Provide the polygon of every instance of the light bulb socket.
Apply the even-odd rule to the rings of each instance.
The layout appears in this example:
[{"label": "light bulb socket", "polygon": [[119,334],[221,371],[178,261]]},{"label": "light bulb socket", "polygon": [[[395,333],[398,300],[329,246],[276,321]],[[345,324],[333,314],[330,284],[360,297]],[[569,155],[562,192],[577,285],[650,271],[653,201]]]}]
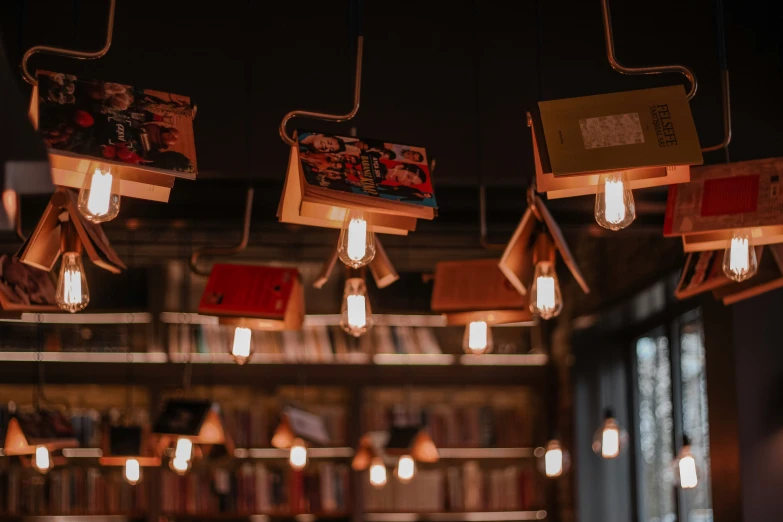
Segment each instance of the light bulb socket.
[{"label": "light bulb socket", "polygon": [[690,438],[685,434],[683,434],[682,439],[682,447],[684,448],[690,446],[691,444]]},{"label": "light bulb socket", "polygon": [[548,233],[544,232],[540,232],[536,238],[533,253],[533,261],[534,265],[543,262],[554,264],[555,262],[556,253],[554,244]]},{"label": "light bulb socket", "polygon": [[613,418],[614,418],[614,413],[613,408],[609,407],[610,408],[605,408],[604,413],[604,419],[607,420]]}]

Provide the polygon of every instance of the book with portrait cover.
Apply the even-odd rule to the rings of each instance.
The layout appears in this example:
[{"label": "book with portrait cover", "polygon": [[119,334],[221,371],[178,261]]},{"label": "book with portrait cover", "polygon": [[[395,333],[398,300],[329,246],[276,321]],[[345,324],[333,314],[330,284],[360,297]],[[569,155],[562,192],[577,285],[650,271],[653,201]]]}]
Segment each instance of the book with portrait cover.
[{"label": "book with portrait cover", "polygon": [[371,214],[372,225],[375,232],[404,235],[415,229],[417,219],[433,219],[437,214],[437,206],[426,150],[420,147],[397,144],[372,139],[342,136],[308,131],[297,131],[297,146],[292,147],[285,187],[278,211],[278,217],[284,222],[340,228],[346,211],[350,209],[365,211]]},{"label": "book with portrait cover", "polygon": [[197,109],[189,97],[111,82],[81,78],[68,74],[37,71],[38,85],[34,86],[30,107],[30,118],[48,149],[53,181],[56,185],[80,188],[87,172],[99,163],[110,164],[113,173],[121,178],[120,195],[162,202],[168,201],[175,178],[195,179],[197,170],[193,124]]}]

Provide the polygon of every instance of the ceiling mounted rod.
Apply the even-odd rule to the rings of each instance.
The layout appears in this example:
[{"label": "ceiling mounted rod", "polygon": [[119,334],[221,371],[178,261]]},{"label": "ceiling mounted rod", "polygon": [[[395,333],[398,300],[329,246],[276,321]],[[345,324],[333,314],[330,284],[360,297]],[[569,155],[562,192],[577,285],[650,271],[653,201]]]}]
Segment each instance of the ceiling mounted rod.
[{"label": "ceiling mounted rod", "polygon": [[694,73],[690,68],[680,65],[649,66],[647,67],[628,67],[621,64],[616,60],[613,34],[609,9],[608,0],[601,0],[607,59],[614,70],[627,75],[646,75],[666,73],[678,73],[684,75],[690,84],[690,89],[687,94],[687,99],[690,100],[695,96],[698,85],[696,77]]},{"label": "ceiling mounted rod", "polygon": [[253,203],[254,189],[250,186],[247,190],[242,235],[238,244],[230,247],[206,247],[195,250],[191,256],[190,261],[190,268],[193,273],[203,276],[209,276],[211,270],[202,270],[198,265],[199,259],[203,256],[232,256],[237,254],[244,250],[247,246],[249,241],[250,228]]},{"label": "ceiling mounted rod", "polygon": [[724,12],[722,0],[716,0],[715,5],[715,27],[717,38],[717,45],[718,55],[721,72],[721,84],[724,137],[722,143],[717,145],[703,148],[701,152],[711,152],[726,148],[726,160],[728,163],[728,146],[731,142],[732,134],[731,115],[730,94],[729,73],[727,63],[726,43],[725,34]]},{"label": "ceiling mounted rod", "polygon": [[21,67],[22,75],[25,81],[31,85],[37,85],[37,81],[34,75],[32,75],[28,69],[27,62],[34,54],[41,53],[63,56],[85,60],[97,59],[103,57],[109,50],[112,43],[113,31],[115,15],[116,0],[109,0],[109,10],[107,22],[106,39],[104,46],[98,51],[91,52],[68,49],[58,47],[42,45],[35,46],[26,51],[22,58]]},{"label": "ceiling mounted rod", "polygon": [[726,70],[722,70],[722,108],[723,116],[724,138],[720,144],[703,148],[701,149],[703,153],[716,151],[727,148],[731,141],[732,135],[731,112],[729,82],[729,72]]},{"label": "ceiling mounted rod", "polygon": [[296,142],[292,137],[288,135],[287,126],[288,122],[295,117],[307,118],[335,122],[339,123],[353,119],[359,110],[361,93],[362,62],[363,54],[363,37],[359,36],[357,42],[356,65],[355,72],[354,95],[354,101],[352,110],[345,114],[332,114],[300,110],[295,110],[286,114],[282,120],[279,129],[280,136],[288,146],[294,146]]}]

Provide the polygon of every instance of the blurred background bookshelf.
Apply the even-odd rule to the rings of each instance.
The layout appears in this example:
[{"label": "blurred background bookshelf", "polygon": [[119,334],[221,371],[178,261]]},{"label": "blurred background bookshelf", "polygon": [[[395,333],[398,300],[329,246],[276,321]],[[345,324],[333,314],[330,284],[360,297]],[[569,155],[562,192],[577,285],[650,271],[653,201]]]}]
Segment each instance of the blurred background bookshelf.
[{"label": "blurred background bookshelf", "polygon": [[[68,414],[82,446],[44,476],[8,457],[0,458],[0,520],[117,521],[280,520],[399,521],[540,520],[548,517],[549,497],[543,477],[536,468],[535,450],[546,442],[549,419],[545,414],[550,371],[548,355],[533,341],[529,324],[494,328],[495,352],[478,357],[462,353],[463,327],[446,327],[439,316],[378,315],[372,333],[358,340],[343,334],[334,315],[308,316],[302,332],[254,333],[254,352],[247,365],[236,365],[228,352],[233,329],[217,325],[211,317],[179,313],[111,313],[76,316],[26,314],[20,318],[0,320],[0,403],[0,421],[4,430],[10,403],[23,408],[33,403],[34,383],[43,371],[47,399]],[[176,475],[165,466],[143,469],[143,481],[133,487],[122,481],[121,470],[98,467],[103,435],[127,410],[136,423],[150,425],[166,397],[205,397],[219,404],[224,423],[236,446],[232,454],[197,461],[187,476]],[[366,473],[351,471],[351,461],[362,434],[411,423],[426,425],[442,456],[437,464],[422,464],[411,484],[398,484],[393,477],[394,462],[388,461],[389,479],[383,490],[370,487]],[[270,440],[283,405],[296,404],[325,418],[331,444],[309,449],[309,465],[300,473],[288,468],[288,452],[271,447]]]}]

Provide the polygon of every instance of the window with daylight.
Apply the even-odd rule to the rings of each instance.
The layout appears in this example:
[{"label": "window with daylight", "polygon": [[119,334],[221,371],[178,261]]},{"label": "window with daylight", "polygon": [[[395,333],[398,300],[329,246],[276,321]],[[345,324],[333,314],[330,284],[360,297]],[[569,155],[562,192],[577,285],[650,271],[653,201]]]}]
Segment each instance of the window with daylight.
[{"label": "window with daylight", "polygon": [[[663,325],[637,339],[634,347],[635,369],[636,463],[638,519],[642,522],[712,522],[710,478],[709,436],[703,335],[698,312],[694,310],[667,325]],[[673,461],[682,444],[683,434],[688,437],[697,465],[698,486],[683,491],[675,487]]]}]

